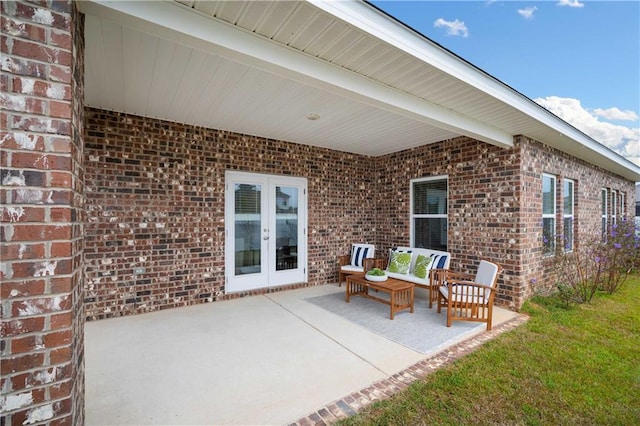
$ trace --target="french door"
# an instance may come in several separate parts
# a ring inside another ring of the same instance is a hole
[[[230,293],[307,281],[307,180],[302,178],[228,171],[225,175],[225,261],[226,293]]]

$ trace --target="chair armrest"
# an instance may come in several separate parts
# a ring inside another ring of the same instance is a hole
[[[447,275],[446,280],[449,281],[463,281],[474,282],[473,280],[475,279],[475,275],[468,273],[464,273],[451,271],[447,271]]]
[[[447,285],[451,287],[457,285],[474,287],[483,288],[491,290],[492,286],[475,282],[470,280],[449,280],[448,282],[447,280]]]
[[[351,261],[350,256],[351,255],[342,255],[338,257],[338,260],[339,266],[349,265]]]
[[[455,272],[448,269],[434,268],[429,271],[430,282],[432,286],[440,286],[445,285],[449,282],[454,280],[458,280],[471,281],[476,277],[471,274]]]
[[[372,258],[367,258],[363,259],[363,268],[365,272],[366,272],[374,268],[377,268],[384,269],[385,264],[384,263],[384,259]]]

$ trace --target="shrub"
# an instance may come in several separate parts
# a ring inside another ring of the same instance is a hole
[[[618,223],[611,226],[611,230],[605,242],[601,244],[601,249],[600,253],[602,262],[605,267],[599,283],[600,289],[610,294],[614,293],[624,282],[629,274],[640,267],[640,235],[634,221],[623,220]]]
[[[629,274],[640,268],[640,231],[633,221],[624,220],[612,225],[609,233],[603,238],[598,231],[590,233],[588,237],[583,237],[571,252],[562,251],[563,244],[556,244],[557,250],[554,260],[557,276],[557,282],[558,296],[566,303],[580,303],[589,302],[595,293],[599,290],[612,294],[622,286]]]

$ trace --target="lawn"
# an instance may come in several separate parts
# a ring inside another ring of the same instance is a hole
[[[598,294],[589,304],[566,307],[554,298],[533,298],[524,305],[523,310],[531,319],[516,330],[503,334],[466,357],[413,384],[393,398],[373,404],[356,416],[341,421],[340,425],[384,425],[427,424],[450,425],[473,424],[542,425],[557,424],[640,425],[640,276],[636,275],[629,278],[620,291],[613,295]]]

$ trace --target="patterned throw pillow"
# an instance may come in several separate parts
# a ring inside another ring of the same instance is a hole
[[[391,256],[388,268],[389,272],[404,274],[408,273],[410,266],[412,258],[412,253],[408,252],[402,252],[392,251]]]
[[[429,265],[432,263],[432,258],[421,254],[417,256],[414,271],[414,275],[420,278],[426,278],[429,269]]]
[[[352,246],[351,265],[358,267],[363,267],[363,259],[369,257],[369,247],[361,245],[355,244]]]

